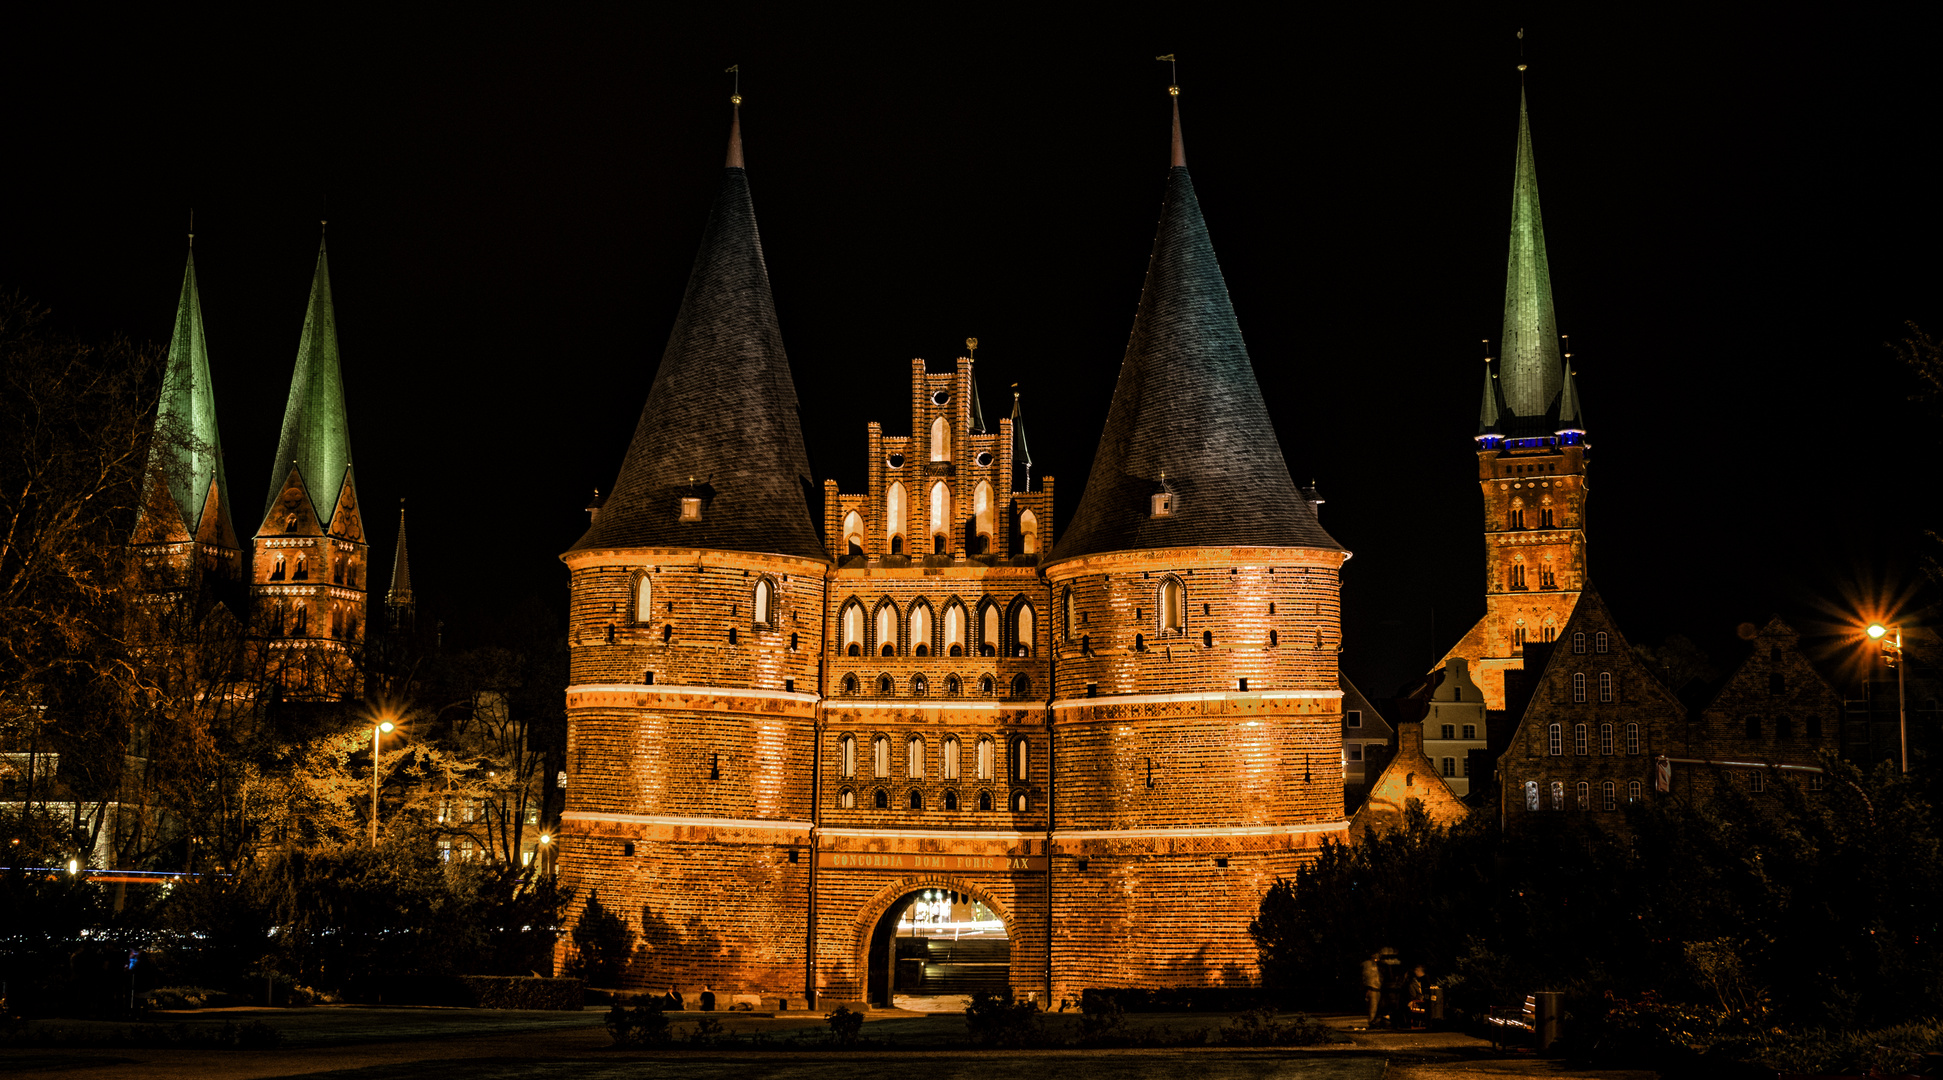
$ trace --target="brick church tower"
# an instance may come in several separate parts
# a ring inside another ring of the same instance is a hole
[[[1495,375],[1487,359],[1476,444],[1484,512],[1486,614],[1445,656],[1465,658],[1490,710],[1505,709],[1505,670],[1522,667],[1525,643],[1553,641],[1571,616],[1586,580],[1587,429],[1567,350],[1561,356],[1524,94],[1522,86],[1502,343]]]
[[[250,577],[255,631],[261,642],[266,677],[278,683],[287,697],[299,700],[347,700],[362,694],[360,655],[365,635],[368,549],[355,487],[326,247],[321,243],[264,515],[255,538]]]
[[[1312,857],[1325,838],[1344,839],[1338,658],[1340,569],[1349,554],[1319,525],[1313,500],[1292,482],[1241,334],[1185,161],[1176,96],[1171,167],[1146,282],[1102,438],[1077,513],[1046,566],[1053,607],[1052,971],[1078,985],[1148,986],[1221,984],[1253,976],[1258,950],[1246,931],[1265,890]]]
[[[596,900],[639,932],[626,979],[633,985],[752,988],[801,994],[807,973],[812,781],[826,574],[830,562],[807,506],[811,483],[795,398],[743,162],[738,109],[723,173],[678,315],[618,478],[583,537],[562,557],[570,572],[571,682],[568,691],[568,782],[558,863],[575,896],[574,919]]]

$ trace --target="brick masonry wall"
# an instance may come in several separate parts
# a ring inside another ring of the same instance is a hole
[[[1688,723],[1686,757],[1718,760],[1746,760],[1811,766],[1820,765],[1820,755],[1840,756],[1842,696],[1820,676],[1800,649],[1800,634],[1778,615],[1753,634],[1747,658],[1735,669],[1710,704]],[[1707,798],[1721,781],[1737,784],[1743,791],[1757,796],[1755,770],[1737,769],[1724,772],[1704,766],[1682,766],[1675,769],[1675,791],[1695,801]],[[1762,775],[1758,782],[1770,798],[1776,782],[1813,786],[1807,774]]]
[[[824,826],[897,828],[1045,829],[1049,749],[1044,707],[971,709],[901,703],[882,706],[827,705],[821,726],[821,786],[819,821]],[[909,740],[915,735],[924,739],[924,776],[910,778]],[[888,776],[875,776],[873,742],[880,735],[889,741]],[[977,753],[981,739],[992,743],[992,771],[990,779],[977,778]],[[958,740],[958,778],[945,778],[944,757],[948,739]],[[855,740],[855,774],[843,775],[842,740],[847,736]],[[1028,743],[1026,775],[1015,775],[1012,756],[1015,741]],[[1013,794],[1026,793],[1029,809],[1022,814],[1013,810]],[[911,810],[908,795],[915,790],[923,796],[923,809]],[[855,795],[855,807],[845,809],[840,803],[846,788]],[[957,794],[958,810],[945,810],[945,792]],[[886,792],[888,808],[876,810],[874,792]],[[979,811],[979,793],[991,795],[992,809]]]
[[[953,890],[976,897],[1004,920],[1011,941],[1010,960],[1011,985],[1019,992],[1044,991],[1047,929],[1046,875],[1042,873],[951,874],[824,869],[819,871],[817,885],[817,969],[821,997],[834,1001],[864,1000],[867,996],[867,950],[872,929],[898,899],[926,887]],[[938,849],[968,852],[989,850],[1044,855],[1044,841],[1010,844],[955,843],[936,845]],[[832,842],[832,850],[863,850],[866,843],[842,840]]]

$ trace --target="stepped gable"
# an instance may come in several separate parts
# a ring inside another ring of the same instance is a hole
[[[167,484],[168,494],[181,514],[187,535],[232,548],[239,547],[227,498],[228,490],[199,297],[192,237],[157,413],[157,428],[170,436],[152,445],[150,455],[151,477]]]
[[[352,463],[326,247],[321,240],[318,259],[265,510],[266,517],[284,494],[293,464],[300,476],[321,525],[329,532],[336,511],[338,500]]]
[[[1173,158],[1161,218],[1140,303],[1103,434],[1074,521],[1058,544],[1055,560],[1117,550],[1242,545],[1341,549],[1319,523],[1312,507],[1297,492],[1281,452],[1207,230],[1184,157],[1176,102]],[[1173,514],[1152,517],[1150,497],[1164,491],[1173,493]]]
[[[828,560],[811,521],[806,494],[810,480],[796,397],[782,341],[741,152],[738,120],[732,132],[730,153],[683,300],[636,431],[617,478],[592,526],[572,549],[668,547],[781,554]],[[680,521],[679,500],[692,495],[702,499],[700,520]]]

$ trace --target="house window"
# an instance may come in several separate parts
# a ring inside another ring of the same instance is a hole
[[[994,745],[992,740],[988,738],[982,738],[977,741],[975,752],[975,779],[982,781],[988,781],[993,779],[994,764]]]
[[[1348,728],[1360,728],[1362,725],[1362,719],[1360,710],[1347,710],[1344,715],[1344,726]]]
[[[1586,755],[1588,751],[1588,730],[1586,724],[1576,724],[1574,730],[1574,739],[1575,753],[1579,755]]]
[[[1626,727],[1626,751],[1628,755],[1636,755],[1640,753],[1640,741],[1639,724],[1630,722]]]
[[[1444,777],[1455,777],[1457,774],[1457,760],[1453,757],[1444,757],[1442,760],[1442,771]]]
[[[1573,702],[1582,703],[1586,701],[1586,681],[1584,673],[1573,673],[1572,680]]]
[[[1525,807],[1527,811],[1534,812],[1541,810],[1539,783],[1535,780],[1529,780],[1524,783],[1525,795]]]
[[[1561,811],[1565,809],[1565,789],[1563,781],[1555,780],[1550,783],[1552,810]]]
[[[1455,725],[1445,724],[1440,727],[1440,737],[1445,740],[1450,740],[1455,738]]]
[[[1577,809],[1581,811],[1590,811],[1590,786],[1588,782],[1581,781],[1576,784],[1576,799]]]
[[[1586,635],[1582,632],[1575,632],[1572,638],[1573,652],[1579,654],[1584,654],[1586,651]]]
[[[1640,781],[1635,780],[1628,783],[1627,798],[1629,803],[1636,803],[1640,801],[1642,796],[1642,786]]]
[[[843,787],[838,794],[838,806],[843,809],[854,809],[856,804],[856,796],[853,788]]]
[[[1769,673],[1769,692],[1773,695],[1779,695],[1785,693],[1785,675],[1779,671]]]
[[[1026,782],[1029,778],[1029,741],[1021,737],[1012,744],[1012,781],[1017,782]]]
[[[924,740],[918,736],[911,736],[907,742],[907,779],[924,779],[926,775],[926,748]]]
[[[1601,703],[1611,703],[1613,699],[1613,675],[1609,672],[1601,672],[1599,678],[1599,699]]]
[[[1553,723],[1548,726],[1548,755],[1557,756],[1562,755],[1562,725],[1558,723]]]
[[[1595,634],[1594,645],[1595,652],[1603,654],[1609,652],[1609,638],[1607,633],[1602,631]]]
[[[873,775],[879,778],[888,777],[890,773],[891,756],[890,741],[887,736],[879,735],[873,739]]]
[[[1756,769],[1751,773],[1750,782],[1751,789],[1757,793],[1761,793],[1765,791],[1766,787],[1766,779],[1764,770]]]
[[[941,778],[945,780],[958,780],[960,775],[960,742],[956,736],[947,736],[941,744]]]
[[[1476,725],[1470,724],[1462,725],[1462,738],[1465,740],[1476,740]]]
[[[770,628],[772,621],[771,613],[773,585],[766,579],[758,579],[755,586],[753,601],[753,620],[756,627],[765,629]]]
[[[1614,726],[1610,722],[1600,724],[1600,754],[1609,756],[1615,753]]]
[[[910,645],[911,654],[917,656],[929,656],[932,648],[933,626],[932,612],[929,605],[923,602],[918,602],[912,606],[909,617]]]
[[[1347,752],[1348,760],[1361,762],[1363,759],[1363,745],[1360,743],[1351,743],[1347,745]]]
[[[1605,781],[1602,786],[1602,808],[1607,811],[1616,810],[1616,784],[1612,781]]]
[[[1184,589],[1180,580],[1170,576],[1161,582],[1158,592],[1159,629],[1163,633],[1180,633],[1184,628]]]
[[[854,777],[856,766],[856,741],[853,735],[846,734],[839,739],[840,776],[844,778]]]

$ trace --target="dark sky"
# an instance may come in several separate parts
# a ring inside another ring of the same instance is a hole
[[[749,172],[816,473],[860,488],[867,421],[903,431],[909,357],[950,358],[975,334],[989,409],[1020,381],[1038,470],[1060,478],[1061,525],[1077,504],[1133,317],[1165,179],[1167,51],[1180,55],[1188,160],[1290,468],[1325,494],[1324,524],[1355,553],[1344,587],[1348,670],[1379,695],[1426,665],[1483,610],[1474,432],[1483,340],[1499,338],[1518,94],[1516,28],[1525,25],[1534,142],[1561,330],[1571,334],[1592,437],[1591,573],[1634,641],[1686,633],[1729,660],[1737,622],[1848,605],[1852,593],[1910,585],[1919,529],[1937,526],[1938,427],[1885,345],[1909,318],[1942,331],[1934,24],[1579,18],[1512,7],[1434,22],[1376,9],[1359,21],[1268,20],[1181,4],[1057,16],[1050,7],[724,7],[709,15],[452,7],[407,15],[319,10],[307,22],[9,13],[0,33],[6,227],[0,283],[49,303],[65,328],[161,341],[169,334],[191,205],[211,358],[239,527],[253,528],[265,494],[325,206],[358,481],[377,551],[389,553],[397,498],[410,497],[415,585],[457,638],[525,595],[565,608],[564,550],[579,534],[590,489],[610,485],[644,401],[700,235],[727,133],[727,64],[742,64]]]

